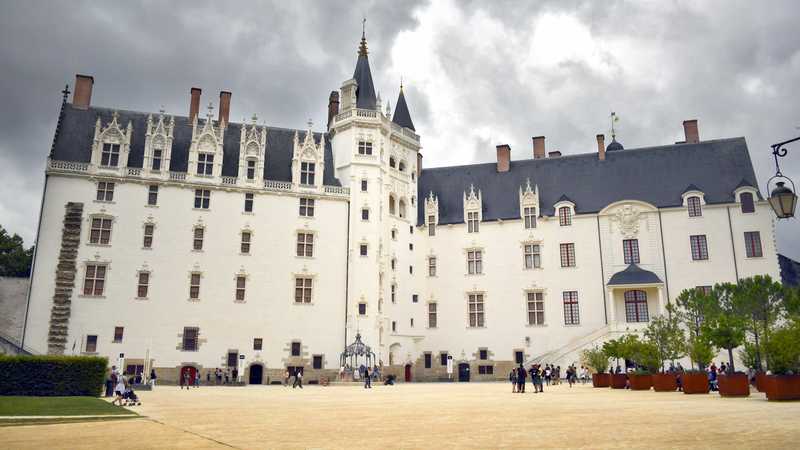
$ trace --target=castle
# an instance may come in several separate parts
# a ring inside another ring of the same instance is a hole
[[[201,90],[192,88],[188,117],[91,106],[93,77],[77,75],[72,102],[63,102],[47,167],[23,345],[39,353],[104,355],[137,371],[155,369],[162,381],[177,381],[181,372],[200,372],[203,379],[217,368],[236,369],[245,383],[258,384],[280,379],[286,369],[303,368],[307,382],[338,375],[346,346],[374,356],[374,361],[406,381],[442,379],[453,366],[453,377],[464,381],[503,379],[514,364],[535,361],[564,365],[578,361],[578,351],[630,330],[640,330],[684,289],[700,288],[757,274],[779,277],[772,214],[759,190],[744,138],[700,140],[697,121],[685,121],[685,142],[626,150],[614,137],[596,136],[596,150],[574,156],[545,151],[545,137],[533,137],[531,158],[511,160],[509,145],[497,145],[497,163],[423,169],[422,146],[401,86],[393,114],[375,95],[366,42],[362,35],[354,75],[329,97],[327,131],[286,129],[229,121],[231,93],[221,91],[216,115],[200,112]]]

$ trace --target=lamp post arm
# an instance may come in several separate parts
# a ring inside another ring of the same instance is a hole
[[[783,146],[793,142],[800,141],[800,136],[792,139],[771,145],[773,155],[775,160],[776,170],[776,175],[782,176],[779,165],[778,161],[778,157],[783,157],[787,155],[788,149]]]

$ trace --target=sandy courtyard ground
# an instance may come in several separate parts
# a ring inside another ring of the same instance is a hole
[[[762,393],[739,399],[720,398],[717,394],[699,395],[595,389],[587,385],[571,389],[565,385],[546,388],[545,394],[512,394],[507,383],[459,384],[403,384],[391,387],[377,386],[370,391],[356,386],[307,387],[301,391],[279,386],[213,387],[182,391],[176,387],[159,387],[153,392],[140,392],[144,405],[135,409],[147,418],[111,422],[5,427],[0,429],[0,448],[98,448],[346,448],[350,449],[451,448],[591,448],[757,448],[800,448],[800,402],[784,403],[767,402]]]

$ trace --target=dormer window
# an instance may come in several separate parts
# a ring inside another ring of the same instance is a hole
[[[116,167],[119,165],[120,145],[116,144],[105,143],[103,146],[101,156],[101,165],[108,167]]]
[[[559,222],[560,226],[570,226],[572,223],[572,214],[571,209],[567,206],[563,206],[558,209],[559,218]]]
[[[359,141],[358,148],[358,154],[363,155],[372,155],[372,144],[371,142],[363,141]]]
[[[252,159],[248,159],[247,161],[246,174],[246,178],[249,180],[253,180],[255,179],[256,167],[256,160]]]
[[[740,194],[741,212],[744,213],[754,213],[755,211],[754,201],[753,194],[749,192],[744,192]]]
[[[213,167],[214,155],[209,153],[200,153],[198,156],[197,171],[197,175],[206,175],[211,176],[213,173]]]
[[[153,154],[152,165],[151,167],[153,171],[157,172],[161,170],[161,165],[163,154],[163,150],[161,149],[155,149]]]
[[[475,233],[479,232],[479,225],[480,221],[478,212],[468,212],[467,215],[468,233]]]
[[[688,213],[689,217],[698,217],[702,216],[702,210],[700,197],[696,196],[692,196],[687,198],[686,202],[687,204]]]
[[[315,163],[309,162],[302,162],[301,164],[300,183],[304,185],[315,185]]]
[[[524,221],[524,225],[526,229],[531,229],[536,228],[536,208],[532,207],[524,207],[523,210]]]

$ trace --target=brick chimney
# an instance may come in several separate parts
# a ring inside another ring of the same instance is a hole
[[[545,136],[536,136],[532,138],[533,144],[533,149],[534,159],[538,159],[545,158]]]
[[[606,159],[606,153],[604,141],[604,135],[602,134],[598,134],[596,135],[598,150],[598,159],[602,161]]]
[[[685,143],[697,143],[700,141],[699,137],[699,133],[698,122],[695,118],[691,120],[684,120],[683,124],[685,136]]]
[[[189,120],[191,124],[199,113],[199,109],[201,93],[202,92],[200,88],[192,87],[190,90],[190,97]]]
[[[510,146],[506,144],[496,145],[497,161],[497,172],[508,172],[510,165]]]
[[[561,152],[559,151],[551,151],[548,153],[548,157],[551,158],[556,158],[561,156]]]
[[[219,106],[218,117],[218,122],[223,123],[221,122],[229,123],[230,103],[232,94],[228,91],[221,91],[220,94]]]
[[[329,98],[328,111],[328,128],[330,128],[331,123],[336,115],[338,114],[339,110],[339,91],[331,91]]]
[[[80,109],[88,109],[91,103],[91,98],[94,80],[92,76],[76,74],[76,78],[73,96],[73,107]]]

